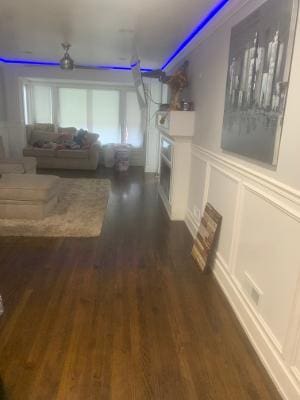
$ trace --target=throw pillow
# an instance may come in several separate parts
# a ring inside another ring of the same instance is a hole
[[[73,140],[73,134],[70,132],[65,132],[67,133],[59,134],[59,135],[57,139],[56,138],[56,143],[61,144],[67,142],[72,142]]]
[[[33,130],[46,131],[50,132],[54,132],[55,131],[55,127],[54,124],[48,123],[37,123],[33,124]]]
[[[72,136],[76,134],[77,130],[75,127],[59,127],[58,129],[58,133],[67,134],[72,135]]]
[[[33,144],[37,142],[44,141],[42,142],[56,141],[57,139],[60,135],[54,132],[46,131],[33,130],[31,134],[30,140],[30,144]]]

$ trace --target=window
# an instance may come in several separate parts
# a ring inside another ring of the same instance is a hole
[[[46,82],[40,83],[36,81],[27,79],[23,85],[25,123],[53,123],[56,127],[74,127],[78,129],[85,129],[99,134],[101,143],[103,144],[112,143],[126,143],[138,148],[143,147],[143,135],[141,114],[135,91],[128,87],[113,88],[108,86],[97,86],[71,85],[58,82]]]
[[[120,111],[119,107],[120,99],[119,92],[114,90],[92,90],[92,131],[100,134],[102,144],[103,143],[121,143]]]
[[[52,95],[50,87],[44,86],[35,85],[33,88],[32,99],[33,97],[34,122],[39,123],[52,123]]]
[[[87,129],[87,91],[83,89],[67,88],[59,88],[59,125],[62,127],[75,127],[78,129]]]
[[[142,128],[141,125],[141,114],[137,98],[136,93],[132,91],[133,92],[126,92],[126,131],[125,142],[131,144],[135,147],[141,147],[143,144],[143,139],[140,133]]]
[[[24,115],[24,120],[26,125],[29,124],[29,117],[28,100],[28,89],[27,85],[23,85],[23,94],[22,92],[23,97]]]

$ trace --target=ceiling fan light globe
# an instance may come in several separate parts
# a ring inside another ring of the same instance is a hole
[[[60,68],[64,70],[73,70],[74,68],[74,62],[70,57],[69,55],[65,55],[60,61]]]

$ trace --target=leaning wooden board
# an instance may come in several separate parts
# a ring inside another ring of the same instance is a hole
[[[0,294],[0,317],[2,313],[3,315],[4,309],[2,298]]]
[[[208,268],[210,259],[212,253],[216,238],[217,233],[221,223],[222,217],[214,208],[210,203],[207,203],[204,212],[197,235],[195,239],[193,248],[192,249],[192,255],[203,272]]]

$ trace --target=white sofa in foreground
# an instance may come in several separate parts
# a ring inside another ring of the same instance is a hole
[[[17,219],[41,219],[47,216],[57,204],[59,192],[59,187],[60,177],[48,175],[24,174],[16,174],[10,173],[8,174],[3,174],[0,178],[0,218]]]

